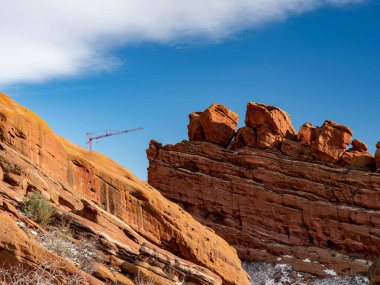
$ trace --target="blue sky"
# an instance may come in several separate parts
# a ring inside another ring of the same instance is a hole
[[[144,126],[143,131],[105,139],[94,145],[94,149],[107,155],[130,169],[141,178],[146,179],[147,160],[145,151],[151,138],[164,143],[175,143],[187,138],[188,116],[190,112],[203,110],[213,103],[224,104],[239,114],[241,119],[239,125],[243,125],[246,103],[252,101],[279,106],[290,114],[297,130],[306,120],[318,126],[328,119],[350,126],[354,132],[354,136],[367,142],[372,153],[380,136],[380,118],[378,117],[380,101],[380,4],[376,1],[363,2],[335,7],[328,6],[302,11],[275,20],[271,18],[259,24],[255,23],[230,30],[227,26],[224,31],[212,36],[194,33],[185,37],[177,36],[169,40],[146,40],[110,45],[106,53],[113,65],[106,69],[79,67],[71,74],[54,74],[44,73],[37,81],[28,74],[18,79],[17,74],[10,79],[5,77],[1,90],[35,112],[48,122],[55,132],[84,147],[85,132],[108,129],[117,130]]]

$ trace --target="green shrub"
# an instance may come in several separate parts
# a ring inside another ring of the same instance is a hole
[[[49,201],[45,198],[44,198],[40,192],[36,192],[32,194],[27,196],[25,202],[23,206],[23,211],[26,215],[28,217],[38,223],[42,226],[48,226],[54,213],[54,210],[52,206]]]

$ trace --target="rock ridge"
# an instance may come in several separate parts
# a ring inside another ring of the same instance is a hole
[[[133,284],[132,280],[140,273],[163,285],[177,284],[181,282],[192,284],[216,285],[227,284],[231,285],[250,284],[248,276],[243,270],[235,249],[212,231],[203,226],[177,205],[167,200],[155,189],[133,175],[130,171],[106,157],[96,152],[89,152],[56,135],[43,120],[5,95],[0,92],[0,220],[4,220],[4,224],[17,228],[21,220],[28,225],[23,229],[28,232],[28,236],[15,232],[19,238],[10,241],[9,236],[0,231],[0,261],[8,263],[0,266],[19,264],[34,267],[39,266],[45,251],[36,242],[31,230],[37,235],[45,231],[17,211],[28,193],[40,192],[51,202],[59,216],[65,218],[78,239],[89,238],[95,242],[106,265],[117,269],[117,273],[108,272],[101,263],[94,277],[85,275],[90,284],[99,284],[108,279],[117,277],[120,284]]]
[[[366,273],[370,264],[380,253],[380,175],[376,171],[380,155],[379,150],[375,157],[368,153],[368,147],[357,138],[352,141],[353,133],[350,128],[328,120],[320,127],[314,127],[309,123],[305,123],[298,132],[292,127],[290,116],[279,108],[255,103],[247,103],[246,125],[236,130],[228,145],[189,136],[190,141],[164,146],[152,140],[147,153],[149,159],[148,182],[170,199],[180,205],[201,222],[214,230],[236,248],[240,257],[246,261],[256,260],[291,264],[296,270],[310,273],[317,276],[328,277],[326,270],[332,270],[343,275]],[[196,132],[196,126],[189,126],[189,131]],[[216,130],[213,137],[220,135]],[[211,120],[210,124],[218,123]]]

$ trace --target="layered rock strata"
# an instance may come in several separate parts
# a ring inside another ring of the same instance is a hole
[[[75,232],[76,238],[85,237],[95,241],[104,264],[99,264],[94,274],[96,278],[86,275],[91,284],[101,284],[112,277],[122,284],[132,284],[132,280],[140,273],[152,279],[157,284],[177,284],[182,281],[186,284],[249,284],[249,278],[242,268],[235,250],[221,238],[195,220],[177,205],[167,200],[156,190],[136,177],[126,169],[99,153],[86,151],[53,133],[46,123],[30,111],[22,107],[5,95],[0,93],[0,217],[2,228],[0,235],[0,259],[4,266],[19,264],[35,267],[41,263],[41,257],[45,254],[32,235],[26,235],[16,229],[20,220],[27,224],[25,231],[38,235],[45,231],[17,211],[26,194],[38,191],[48,198],[56,209],[58,215],[65,218]],[[5,228],[13,229],[18,238],[10,239],[6,233]],[[116,273],[105,269],[104,265],[116,268]]]
[[[246,125],[238,130],[228,147],[200,140],[183,141],[177,144],[164,146],[153,140],[147,152],[149,161],[148,180],[150,184],[224,238],[237,249],[239,256],[246,261],[255,260],[290,264],[296,269],[326,278],[331,270],[344,275],[367,272],[369,264],[380,254],[380,175],[375,172],[376,159],[367,152],[368,147],[362,141],[354,140],[351,148],[347,149],[351,142],[353,133],[349,128],[327,120],[321,127],[314,127],[308,122],[296,133],[287,113],[277,108],[261,104],[249,103],[247,108]]]

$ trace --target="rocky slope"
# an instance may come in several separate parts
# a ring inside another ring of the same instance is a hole
[[[308,123],[304,124],[298,133],[293,127],[289,115],[278,108],[250,102],[247,106],[245,126],[236,131],[238,116],[223,106],[215,104],[203,112],[190,114],[189,140],[173,145],[163,145],[153,140],[147,152],[149,160],[149,184],[158,189],[167,197],[180,205],[202,223],[210,227],[236,248],[240,257],[246,261],[260,261],[290,264],[295,270],[309,273],[315,276],[326,277],[336,274],[347,275],[367,272],[370,264],[380,253],[380,175],[376,171],[376,161],[380,155],[379,151],[375,157],[367,152],[367,146],[359,140],[352,140],[353,133],[349,128],[327,120],[321,127],[314,127]]]
[[[74,242],[86,240],[94,243],[100,260],[92,276],[80,271],[89,284],[102,284],[108,282],[123,284],[132,284],[137,275],[147,276],[157,284],[249,284],[249,280],[234,249],[221,238],[195,220],[174,203],[168,201],[156,190],[137,178],[126,169],[101,154],[86,151],[53,133],[49,126],[32,112],[24,108],[0,92],[0,259],[2,267],[18,264],[25,266],[36,267],[42,264],[47,259],[62,260],[60,266],[67,272],[78,272],[77,268],[70,263],[49,251],[36,241],[36,237],[46,234],[45,230],[19,212],[19,208],[28,193],[39,192],[53,203],[59,218],[64,219],[73,232]]]

